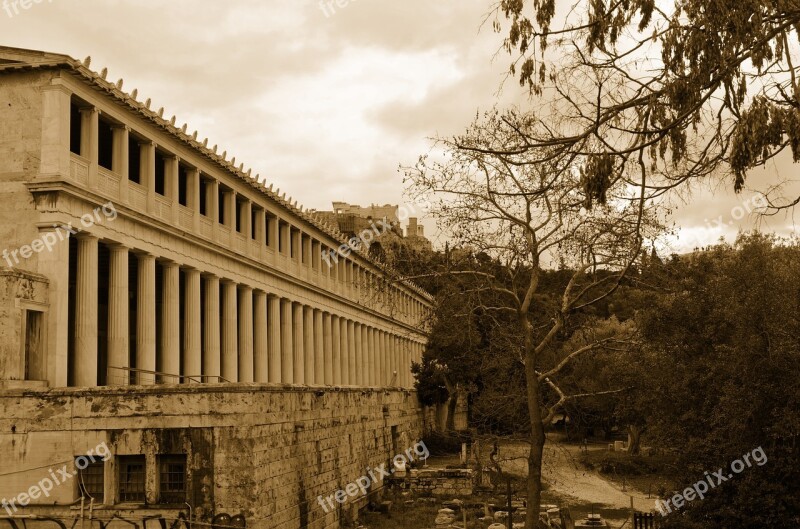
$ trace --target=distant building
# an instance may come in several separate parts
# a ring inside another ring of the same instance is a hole
[[[316,215],[337,226],[342,233],[349,237],[359,237],[366,230],[371,230],[374,234],[369,243],[371,254],[378,256],[383,255],[385,249],[393,244],[401,244],[416,249],[431,249],[431,244],[424,234],[424,228],[415,216],[408,218],[408,227],[403,230],[399,216],[399,206],[387,204],[383,205],[372,205],[364,207],[343,202],[333,202],[333,211],[316,211]]]

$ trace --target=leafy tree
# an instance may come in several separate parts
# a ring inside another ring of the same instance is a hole
[[[622,403],[646,417],[651,443],[677,452],[680,474],[679,491],[703,478],[704,474],[725,466],[761,446],[770,460],[764,467],[754,466],[714,489],[705,500],[690,502],[682,511],[669,517],[670,527],[796,527],[800,501],[800,344],[800,245],[757,234],[740,238],[735,245],[718,245],[709,250],[675,258],[665,266],[669,293],[653,297],[650,307],[639,314],[642,348],[621,360],[638,381],[637,390],[623,395]]]
[[[509,165],[545,162],[554,154],[590,157],[584,173],[587,190],[599,197],[620,178],[645,188],[655,197],[688,181],[709,176],[730,177],[736,191],[743,189],[748,169],[762,165],[783,150],[790,150],[795,161],[800,160],[800,79],[797,74],[800,28],[800,5],[794,0],[675,0],[666,3],[653,0],[587,0],[559,4],[554,0],[500,0],[492,6],[493,27],[504,34],[504,47],[512,60],[509,73],[530,90],[536,106],[528,113],[508,113],[510,123],[536,115],[546,124],[545,130],[530,132],[522,128],[504,145],[490,148]],[[770,207],[785,208],[798,204],[800,198],[785,197],[771,187]]]

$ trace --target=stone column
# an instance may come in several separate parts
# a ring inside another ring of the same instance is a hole
[[[148,212],[153,214],[155,206],[155,180],[156,148],[154,142],[145,142],[140,145],[140,184],[145,187],[147,191],[147,204]]]
[[[305,369],[304,314],[303,305],[296,302],[293,306],[293,318],[294,366],[293,375],[295,384],[301,385],[305,385]]]
[[[330,315],[331,333],[331,346],[332,364],[331,368],[332,380],[332,385],[337,386],[342,384],[341,357],[341,327],[340,318],[335,315]]]
[[[238,340],[239,344],[238,355],[238,381],[248,383],[254,382],[254,345],[253,312],[253,289],[248,286],[243,286],[239,289],[238,318]]]
[[[120,176],[119,197],[121,203],[127,203],[128,199],[127,195],[129,175],[129,127],[122,125],[116,125],[112,127],[112,171]]]
[[[89,171],[88,178],[89,188],[92,189],[96,187],[98,166],[98,155],[99,151],[98,144],[99,132],[99,110],[93,107],[89,107],[80,109],[81,119],[80,155],[89,161]]]
[[[371,328],[366,325],[362,325],[362,358],[361,364],[358,369],[362,377],[362,383],[365,387],[370,385],[371,357],[373,350],[371,336]]]
[[[78,239],[78,252],[76,285],[74,350],[75,354],[74,369],[74,384],[78,387],[96,387],[98,383],[97,377],[98,363],[98,238],[90,235],[80,235]]]
[[[193,269],[185,269],[184,306],[184,331],[183,364],[183,376],[199,377],[202,373],[202,348],[201,303],[201,275],[199,270]],[[193,381],[184,378],[183,383],[202,382],[202,378],[197,378]]]
[[[68,352],[70,324],[69,319],[69,301],[71,294],[69,287],[70,264],[69,257],[69,242],[70,232],[64,229],[47,227],[39,230],[41,237],[45,240],[52,240],[57,241],[49,252],[42,252],[38,258],[38,271],[49,279],[49,293],[50,307],[47,318],[47,378],[51,387],[66,387],[68,383],[68,372],[69,356]]]
[[[187,171],[187,201],[188,207],[193,213],[193,227],[196,233],[199,231],[200,219],[200,193],[201,189],[200,182],[200,171],[195,168],[189,168]],[[206,201],[207,213],[209,204]]]
[[[377,335],[378,331],[374,328],[370,326],[369,331],[369,343],[370,343],[368,367],[369,383],[370,386],[376,386],[377,374],[378,337]]]
[[[303,351],[304,361],[304,377],[306,386],[315,384],[315,348],[314,337],[315,339],[313,309],[308,306],[303,307],[304,315],[304,322],[303,326],[304,336],[304,347]]]
[[[333,385],[333,336],[332,317],[330,313],[324,312],[322,316],[323,348],[323,359],[322,363],[323,369],[322,383],[327,386]]]
[[[290,247],[291,243],[290,238],[290,226],[286,223],[281,223],[279,218],[275,220],[279,230],[278,247],[278,251],[285,256],[289,257],[290,253]]]
[[[108,316],[108,367],[105,381],[109,385],[129,385],[130,373],[124,370],[111,368],[130,368],[129,349],[129,249],[121,245],[110,245],[109,250],[109,293]]]
[[[359,385],[359,380],[356,371],[357,348],[359,347],[360,339],[360,332],[356,333],[357,328],[355,322],[349,319],[348,324],[348,374],[350,385]]]
[[[282,345],[281,334],[281,300],[278,296],[272,295],[268,295],[268,355],[269,353],[268,380],[271,383],[280,383],[282,380],[282,358],[281,349]]]
[[[138,254],[137,316],[136,337],[137,342],[136,357],[137,361],[136,368],[141,370],[156,371],[156,305],[155,276],[156,260],[155,256],[148,254]],[[151,374],[138,373],[137,379],[139,385],[150,385],[155,384],[155,376]]]
[[[222,361],[222,377],[232,383],[238,382],[238,318],[237,285],[233,282],[229,280],[222,280],[222,312],[221,317],[222,325],[221,329]]]
[[[391,346],[392,348],[390,358],[390,373],[391,387],[398,387],[399,385],[398,379],[399,375],[398,365],[399,365],[398,357],[399,353],[399,336],[392,336]]]
[[[180,269],[178,264],[173,262],[167,262],[162,267],[163,288],[162,293],[162,320],[159,353],[157,357],[157,371],[167,374],[180,376],[180,314],[179,295]],[[159,383],[178,384],[181,378],[165,377],[160,377]]]
[[[269,381],[269,365],[268,324],[267,295],[262,291],[255,291],[253,300],[254,308],[254,381],[258,383],[265,383]]]
[[[344,385],[350,385],[351,383],[349,366],[350,348],[350,331],[351,325],[348,325],[348,320],[342,316],[340,319],[340,349],[341,383]]]
[[[217,383],[221,381],[217,378],[221,373],[220,332],[219,298],[220,290],[219,277],[210,275],[205,277],[204,331],[203,381],[207,383]]]
[[[294,353],[293,336],[294,332],[293,323],[293,313],[292,302],[287,299],[281,299],[281,382],[285,384],[294,384]]]
[[[362,325],[357,322],[353,324],[354,338],[354,356],[353,354],[354,361],[352,366],[351,364],[351,385],[363,385],[363,352],[365,348],[365,344],[363,338]]]
[[[312,353],[313,361],[313,378],[307,382],[310,384],[319,385],[324,385],[324,368],[323,345],[323,341],[322,312],[315,309],[310,309],[308,313],[311,317],[313,329],[313,349]]]

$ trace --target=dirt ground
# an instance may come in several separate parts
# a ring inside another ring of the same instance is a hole
[[[549,438],[545,448],[543,464],[543,476],[546,483],[546,489],[543,495],[543,503],[550,502],[571,508],[574,520],[591,512],[599,513],[615,527],[619,527],[628,517],[632,497],[634,508],[639,511],[648,512],[654,509],[655,499],[648,499],[647,494],[627,486],[624,491],[620,485],[599,474],[596,470],[588,470],[580,462],[580,448],[575,445],[563,444]],[[500,456],[506,460],[503,464],[503,468],[519,476],[527,476],[527,463],[525,459],[528,447],[524,444],[501,445]],[[589,450],[606,450],[605,446],[598,445],[594,446],[590,445]]]

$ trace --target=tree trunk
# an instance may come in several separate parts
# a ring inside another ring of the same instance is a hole
[[[458,395],[458,386],[452,383],[447,375],[443,375],[443,380],[448,393],[448,398],[446,411],[447,413],[445,424],[445,431],[450,432],[455,430],[455,415],[457,407]]]
[[[640,447],[641,437],[643,430],[638,427],[639,426],[629,425],[628,430],[628,453],[631,455],[638,455],[640,452]]]
[[[526,358],[526,363],[525,367],[528,407],[531,424],[530,441],[530,449],[528,459],[527,497],[528,503],[525,524],[525,529],[535,529],[538,525],[541,500],[542,463],[545,440],[544,426],[542,422],[542,414],[540,394],[541,390],[535,368],[535,356],[530,348]]]

